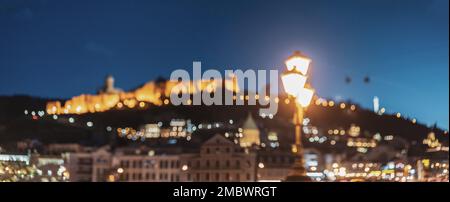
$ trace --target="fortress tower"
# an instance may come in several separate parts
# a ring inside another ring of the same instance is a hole
[[[100,93],[115,94],[121,92],[122,92],[122,90],[114,87],[115,80],[113,76],[112,75],[108,75],[105,80],[105,82],[104,86],[100,91]]]

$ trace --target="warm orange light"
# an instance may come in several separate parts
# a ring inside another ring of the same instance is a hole
[[[115,179],[114,175],[109,175],[108,178],[109,183],[110,182],[114,182],[115,180]]]
[[[129,102],[126,102],[126,105],[130,108],[134,108],[135,107],[137,103],[136,104],[136,100],[132,100],[134,99],[130,100],[124,100]]]
[[[319,99],[318,98],[315,102],[316,105],[321,105],[321,100]]]
[[[69,100],[68,100],[63,104],[59,101],[51,101],[46,104],[46,112],[53,115],[60,114],[77,114],[101,112],[109,110],[114,108],[121,109],[125,107],[132,108],[139,107],[142,109],[149,105],[147,103],[154,105],[161,106],[164,102],[161,96],[170,97],[173,88],[182,88],[187,90],[191,94],[197,93],[197,88],[187,87],[198,83],[198,90],[202,91],[222,85],[222,81],[218,81],[215,83],[211,83],[211,81],[201,81],[187,81],[182,84],[182,87],[178,86],[179,82],[167,81],[164,86],[164,89],[160,88],[156,83],[152,81],[147,83],[143,86],[133,91],[125,92],[114,88],[113,84],[110,84],[109,89],[104,92],[103,91],[98,94],[93,95],[85,94],[73,97]],[[234,78],[225,80],[225,88],[230,91],[237,93],[239,89]],[[140,102],[144,102],[145,106],[142,108]]]
[[[279,103],[279,98],[277,96],[275,99],[275,103]]]
[[[292,145],[291,149],[292,153],[297,153],[298,150],[296,146],[294,145]]]
[[[328,105],[331,107],[335,106],[334,105],[334,101],[329,101]]]

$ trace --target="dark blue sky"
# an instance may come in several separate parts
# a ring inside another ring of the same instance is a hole
[[[398,1],[262,1],[219,1],[182,0],[176,1],[124,1],[0,0],[0,95],[26,94],[44,97],[69,97],[83,93],[93,93],[103,82],[104,76],[109,73],[115,75],[117,85],[124,89],[130,89],[160,75],[168,77],[173,69],[184,68],[191,69],[193,59],[203,61],[203,68],[235,69],[255,68],[284,70],[283,60],[294,50],[301,50],[314,60],[312,83],[320,96],[338,99],[350,99],[366,107],[371,107],[373,96],[378,96],[389,113],[399,112],[427,124],[437,123],[440,127],[449,128],[449,51],[448,0]],[[362,81],[366,74],[372,79],[368,85]],[[352,83],[346,84],[344,80],[347,75],[352,77]]]

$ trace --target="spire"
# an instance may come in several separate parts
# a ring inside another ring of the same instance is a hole
[[[252,113],[249,113],[247,118],[243,125],[243,128],[246,129],[258,129],[258,128],[255,121],[254,120],[251,114]]]

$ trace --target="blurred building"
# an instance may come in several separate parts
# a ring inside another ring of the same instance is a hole
[[[221,135],[217,134],[202,144],[199,154],[193,154],[183,155],[182,160],[182,181],[192,181],[203,182],[212,181],[216,182],[239,181],[255,181],[256,171],[256,154],[240,147],[240,146]]]
[[[105,173],[109,173],[111,166],[111,155],[106,147],[104,147],[94,150],[88,150],[81,152],[77,152],[69,153],[66,160],[65,164],[70,176],[70,181],[85,182],[91,182],[104,181],[105,177]]]
[[[78,153],[69,153],[66,165],[70,174],[70,181],[91,181],[95,182],[110,181],[116,181],[137,182],[141,181],[154,182],[160,182],[179,181],[180,167],[179,155],[155,155],[154,151],[142,152],[138,149],[133,150],[121,149],[111,152],[108,147],[103,147],[94,151]]]
[[[115,181],[140,182],[138,181],[153,182],[176,182],[180,181],[180,159],[179,155],[156,155],[148,154],[144,155],[130,154],[116,154],[113,158],[113,162],[112,171],[111,175],[116,177]]]
[[[294,161],[295,157],[292,152],[285,152],[277,150],[269,150],[267,151],[262,151],[258,152],[258,166],[257,181],[284,181],[288,175],[292,168]]]
[[[47,153],[56,154],[66,153],[70,152],[73,153],[82,152],[84,148],[84,147],[79,144],[75,143],[69,143],[67,144],[62,143],[58,144],[50,144],[46,146],[47,152]]]

